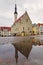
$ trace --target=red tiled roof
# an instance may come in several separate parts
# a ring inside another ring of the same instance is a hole
[[[38,23],[38,26],[43,26],[43,23]]]
[[[11,31],[11,27],[0,27],[0,30],[8,29],[6,30]]]

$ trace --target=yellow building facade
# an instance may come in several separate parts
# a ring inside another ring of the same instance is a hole
[[[37,24],[33,24],[32,27],[32,34],[34,35],[38,35],[39,33],[39,28]]]

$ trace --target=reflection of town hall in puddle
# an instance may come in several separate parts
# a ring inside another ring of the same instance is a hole
[[[18,51],[26,57],[27,60],[28,58],[28,57],[31,51],[32,47],[32,43],[28,41],[28,43],[25,39],[24,41],[19,41],[19,42],[14,44],[13,42],[13,46],[15,47],[15,54],[16,64],[18,61],[18,57],[19,59],[18,55]]]

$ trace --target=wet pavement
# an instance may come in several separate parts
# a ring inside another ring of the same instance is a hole
[[[40,45],[38,45],[34,46],[36,45],[32,45],[32,47],[30,51],[30,53],[28,57],[28,60],[22,53],[21,54],[19,50],[18,53],[18,62],[16,64],[15,52],[15,48],[11,43],[10,41],[8,44],[3,44],[5,43],[1,44],[0,45],[0,65],[43,65],[43,45],[38,46]],[[4,39],[3,41],[5,42]],[[11,37],[11,39],[12,39],[12,38]]]

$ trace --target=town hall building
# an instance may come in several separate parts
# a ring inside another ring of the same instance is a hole
[[[25,11],[25,12],[21,17],[17,19],[17,13],[18,15],[17,10],[17,5],[15,3],[15,9],[14,16],[15,20],[12,26],[11,27],[11,34],[14,35],[21,35],[22,33],[22,36],[26,35],[24,36],[28,35],[31,35],[32,31],[32,22],[29,16],[28,15],[27,11]]]

